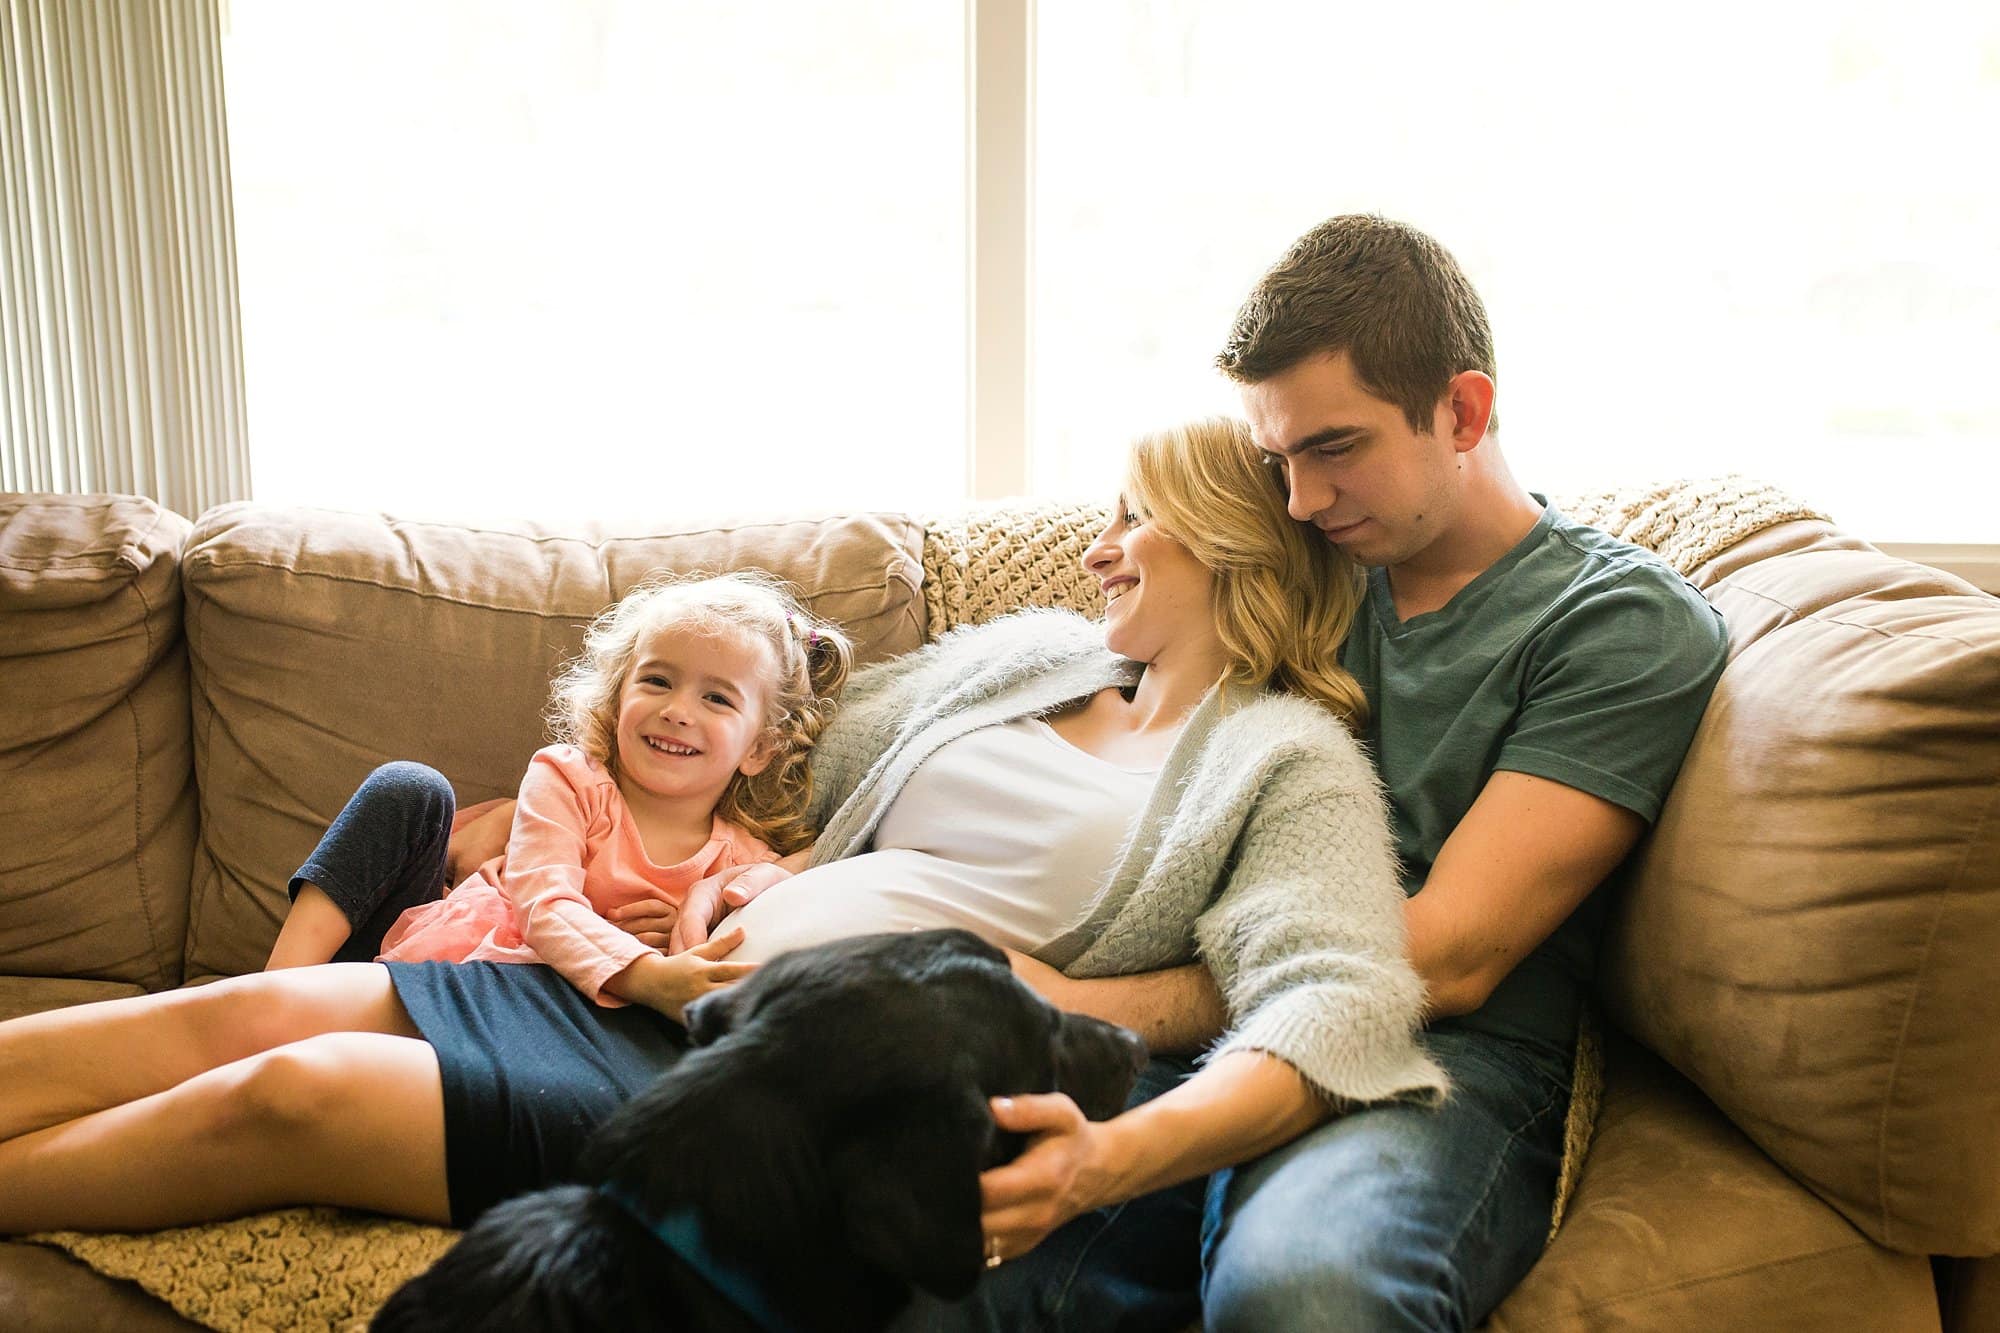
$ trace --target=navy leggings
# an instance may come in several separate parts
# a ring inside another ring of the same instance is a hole
[[[440,898],[447,889],[447,849],[456,806],[454,791],[442,774],[420,763],[399,760],[377,768],[364,780],[287,886],[293,900],[307,880],[316,885],[344,912],[352,932],[331,961],[371,961],[380,953],[383,936],[405,909]]]

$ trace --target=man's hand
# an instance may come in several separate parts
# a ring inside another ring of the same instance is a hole
[[[1028,1147],[1011,1162],[983,1173],[980,1178],[983,1229],[987,1254],[1003,1260],[1019,1258],[1062,1224],[1110,1200],[1100,1196],[1109,1178],[1104,1126],[1088,1121],[1067,1094],[1051,1093],[991,1098],[991,1113],[1001,1129],[1030,1136]]]
[[[449,835],[447,854],[448,886],[454,887],[468,878],[485,862],[505,854],[516,804],[516,800],[510,798],[495,802],[493,808],[468,821]]]
[[[681,905],[677,922],[672,924],[668,952],[678,953],[705,943],[717,921],[729,911],[747,904],[771,885],[790,877],[790,872],[777,863],[752,863],[732,867],[700,880],[688,890]]]

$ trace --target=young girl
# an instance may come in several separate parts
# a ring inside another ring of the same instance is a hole
[[[294,902],[266,969],[358,957],[401,962],[545,962],[600,1005],[639,1002],[677,1017],[683,1004],[747,971],[749,965],[721,962],[735,936],[669,957],[605,917],[644,903],[655,920],[698,880],[736,866],[755,865],[766,879],[790,873],[780,856],[809,846],[807,758],[849,669],[852,650],[838,630],[809,616],[777,580],[753,572],[705,578],[656,580],[640,586],[591,623],[582,652],[554,680],[547,720],[559,742],[536,752],[521,783],[505,854],[478,866],[443,898],[445,836],[451,825],[449,784],[421,765],[391,764],[371,774],[292,882]],[[411,784],[426,786],[428,799],[411,800]]]

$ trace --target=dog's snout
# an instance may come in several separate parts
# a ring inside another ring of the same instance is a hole
[[[1135,1031],[1121,1026],[1116,1026],[1113,1031],[1125,1049],[1129,1069],[1135,1078],[1142,1072],[1150,1059],[1150,1051],[1146,1043]]]

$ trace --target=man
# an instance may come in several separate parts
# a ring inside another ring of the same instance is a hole
[[[1427,235],[1378,217],[1341,216],[1304,235],[1252,291],[1217,362],[1238,384],[1254,436],[1287,490],[1289,511],[1368,569],[1367,595],[1342,656],[1370,701],[1369,740],[1387,789],[1406,883],[1409,949],[1432,1002],[1426,1041],[1456,1084],[1442,1109],[1393,1104],[1350,1110],[1261,1159],[1210,1178],[1201,1215],[1199,1272],[1191,1243],[1200,1192],[1183,1187],[1073,1221],[992,1279],[980,1312],[996,1326],[1174,1327],[1192,1317],[1195,1285],[1210,1329],[1458,1329],[1478,1325],[1530,1268],[1544,1245],[1561,1156],[1578,1011],[1592,968],[1601,903],[1591,895],[1655,819],[1724,661],[1721,617],[1656,557],[1567,520],[1512,477],[1494,435],[1494,363],[1485,309],[1455,261]],[[1158,1030],[1161,1014],[1220,1016],[1200,966],[1149,977],[1080,983],[1022,970],[1068,1005]],[[1062,1196],[1062,1118],[1046,1099],[1022,1098],[998,1115],[1005,1128],[1047,1136],[1015,1165],[988,1173],[983,1183],[989,1221]],[[1173,1077],[1170,1060],[1153,1070],[1152,1092]]]

